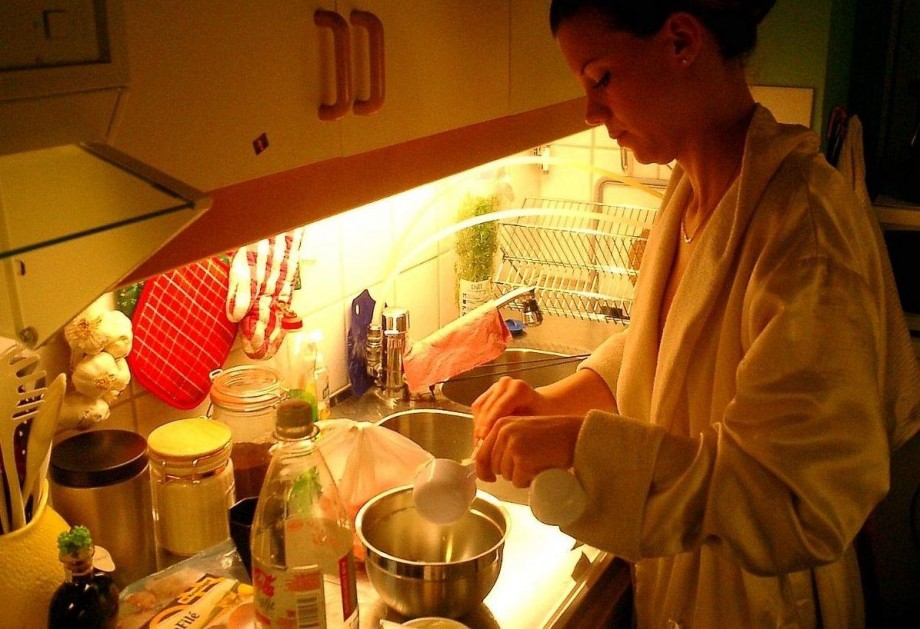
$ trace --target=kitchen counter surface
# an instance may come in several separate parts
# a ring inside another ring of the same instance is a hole
[[[555,527],[538,522],[526,502],[526,491],[505,487],[493,487],[480,481],[479,488],[489,492],[502,500],[512,519],[505,547],[502,567],[496,584],[483,603],[460,621],[472,629],[554,629],[597,626],[579,620],[594,603],[586,603],[594,589],[606,588],[603,600],[595,603],[612,607],[628,588],[629,570],[626,564],[609,554],[578,542]],[[349,399],[331,408],[333,417],[376,422],[391,414],[412,409],[434,409],[470,413],[470,408],[446,400],[436,389],[434,394],[407,401],[383,400],[370,391],[359,399]],[[362,629],[376,629],[381,619],[401,622],[408,620],[387,608],[362,572],[358,584]],[[554,348],[550,350],[565,352],[568,348]],[[513,496],[513,501],[506,500],[506,494]]]
[[[472,629],[527,629],[568,627],[579,611],[579,606],[595,582],[599,580],[607,569],[626,570],[621,566],[613,564],[613,556],[596,549],[579,544],[556,528],[545,525],[535,519],[527,506],[510,503],[504,503],[511,516],[511,525],[505,547],[502,567],[496,584],[484,602],[467,615],[458,620]],[[408,619],[387,608],[361,571],[358,586],[360,606],[361,629],[377,629],[380,619],[403,622]]]

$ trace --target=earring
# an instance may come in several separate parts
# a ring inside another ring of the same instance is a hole
[[[683,66],[687,66],[688,62],[688,59],[686,58],[681,58],[679,61],[679,63]]]

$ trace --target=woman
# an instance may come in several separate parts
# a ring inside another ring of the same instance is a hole
[[[568,379],[536,390],[506,377],[473,404],[477,436],[485,439],[476,459],[479,477],[490,481],[499,473],[523,487],[547,467],[572,468],[588,495],[588,508],[565,532],[635,563],[635,600],[639,627],[861,626],[864,622],[859,576],[851,543],[867,516],[887,491],[889,452],[920,429],[920,380],[876,224],[839,174],[820,155],[817,135],[802,127],[781,125],[751,98],[742,62],[755,43],[757,26],[773,1],[691,0],[675,1],[553,0],[550,22],[568,66],[587,92],[587,123],[602,126],[642,163],[677,163],[659,215],[646,247],[629,330],[611,337]]]

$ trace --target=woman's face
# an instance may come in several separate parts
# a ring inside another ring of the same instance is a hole
[[[663,30],[646,39],[625,32],[610,30],[593,11],[583,11],[562,24],[558,30],[557,39],[570,70],[582,84],[587,96],[586,122],[592,126],[604,125],[610,135],[619,145],[631,149],[640,163],[667,163],[676,158],[679,135],[678,131],[679,101],[675,100],[674,75],[670,68],[674,62],[672,45]]]

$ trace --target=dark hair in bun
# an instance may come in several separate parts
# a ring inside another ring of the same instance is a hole
[[[774,6],[776,0],[553,0],[550,9],[550,26],[554,37],[563,22],[585,10],[592,10],[606,20],[610,28],[629,32],[641,37],[651,36],[659,30],[670,15],[677,12],[687,12],[697,17],[712,33],[718,42],[723,56],[730,59],[744,57],[754,50],[756,43],[758,25]]]

